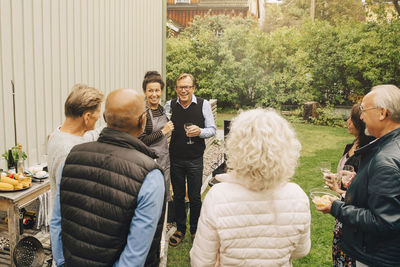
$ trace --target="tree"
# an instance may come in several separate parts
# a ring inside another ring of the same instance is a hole
[[[364,95],[375,85],[385,83],[400,85],[400,19],[376,21],[366,23],[353,20],[347,21],[338,21],[334,24],[328,21],[318,20],[314,22],[308,21],[295,27],[281,27],[267,34],[258,30],[253,19],[236,18],[230,19],[226,16],[207,16],[203,18],[198,17],[180,36],[167,39],[167,85],[169,98],[175,95],[175,81],[179,74],[186,72],[192,73],[198,82],[196,94],[205,98],[216,98],[220,106],[238,107],[257,106],[280,107],[287,104],[301,104],[306,101],[315,100],[321,103],[340,104],[352,104],[354,100]]]
[[[278,28],[286,26],[288,27],[297,26],[303,24],[305,20],[309,19],[310,10],[310,5],[309,0],[285,0],[280,4],[273,4],[265,3],[265,17],[262,28],[266,32],[271,32]]]
[[[310,19],[310,0],[284,0],[282,4],[278,5],[274,4],[265,4],[265,19],[263,23],[263,30],[266,32],[270,32],[278,28],[285,26],[289,27],[302,25],[303,24]],[[315,15],[316,19],[327,21],[334,24],[344,21],[356,20],[361,21],[365,20],[365,10],[361,1],[359,0],[318,0],[316,2]]]
[[[317,0],[316,3],[316,10],[315,14],[317,19],[324,20],[328,21],[332,23],[337,23],[343,21],[348,21],[352,20],[365,21],[365,10],[361,1],[359,0]]]
[[[263,73],[262,69],[258,65],[252,64],[253,49],[252,45],[254,41],[262,37],[262,33],[258,29],[256,23],[253,19],[245,19],[237,17],[231,19],[227,16],[210,16],[208,15],[203,18],[197,17],[189,27],[178,38],[168,38],[167,45],[167,83],[169,95],[173,96],[174,81],[179,74],[185,72],[189,72],[193,74],[197,81],[198,91],[195,93],[206,98],[217,98],[220,106],[235,104],[242,106],[252,106],[256,104],[256,100],[255,95],[258,87],[256,86],[257,80]]]
[[[394,9],[391,9],[390,6],[386,0],[366,0],[367,7],[368,11],[368,15],[374,18],[374,20],[381,21],[385,21],[393,19],[399,19],[400,17],[400,7],[399,0],[393,0],[389,1],[393,4]]]

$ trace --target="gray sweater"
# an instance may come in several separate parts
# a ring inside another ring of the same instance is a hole
[[[98,139],[99,134],[104,127],[100,127],[94,130],[86,132],[82,137],[63,132],[60,131],[60,126],[49,136],[48,151],[48,161],[47,159],[49,173],[50,185],[51,192],[50,193],[50,201],[49,206],[50,208],[49,217],[47,218],[51,219],[55,196],[57,191],[57,183],[61,176],[61,169],[67,156],[72,148],[76,145],[81,143],[94,141]]]

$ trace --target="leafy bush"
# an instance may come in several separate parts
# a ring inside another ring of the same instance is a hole
[[[320,103],[343,104],[350,105],[367,93],[373,85],[387,83],[400,85],[400,20],[364,23],[356,21],[330,23],[326,21],[307,22],[297,27],[283,27],[269,33],[265,33],[258,30],[256,22],[248,18],[235,17],[231,19],[227,16],[207,16],[203,18],[197,17],[191,25],[177,37],[167,38],[167,87],[168,97],[175,97],[175,81],[179,74],[186,72],[193,74],[197,82],[197,89],[195,94],[205,98],[216,98],[220,107],[242,108],[258,106],[280,108],[281,105],[300,105],[308,101],[316,101]]]
[[[345,127],[346,125],[345,121],[342,115],[336,112],[335,112],[334,108],[330,105],[328,105],[325,107],[317,108],[317,117],[312,117],[310,121],[312,123],[317,125],[321,125],[335,127]]]

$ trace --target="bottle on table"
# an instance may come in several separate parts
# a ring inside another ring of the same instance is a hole
[[[18,156],[17,167],[17,171],[18,173],[22,173],[23,175],[24,171],[24,162],[22,149],[22,145],[19,145],[18,148]]]
[[[15,161],[13,156],[12,151],[10,148],[8,151],[8,158],[7,162],[8,172],[11,173],[15,173]]]

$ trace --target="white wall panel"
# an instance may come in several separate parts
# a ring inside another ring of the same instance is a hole
[[[15,83],[16,95],[17,140],[28,154],[27,165],[33,165],[45,160],[47,136],[64,120],[64,102],[74,84],[79,82],[88,84],[102,90],[106,94],[117,88],[132,88],[140,92],[142,79],[147,70],[157,70],[162,72],[163,40],[163,11],[163,0],[0,0],[0,154],[14,144],[14,135],[11,80]],[[0,167],[5,168],[7,163],[1,158]]]

